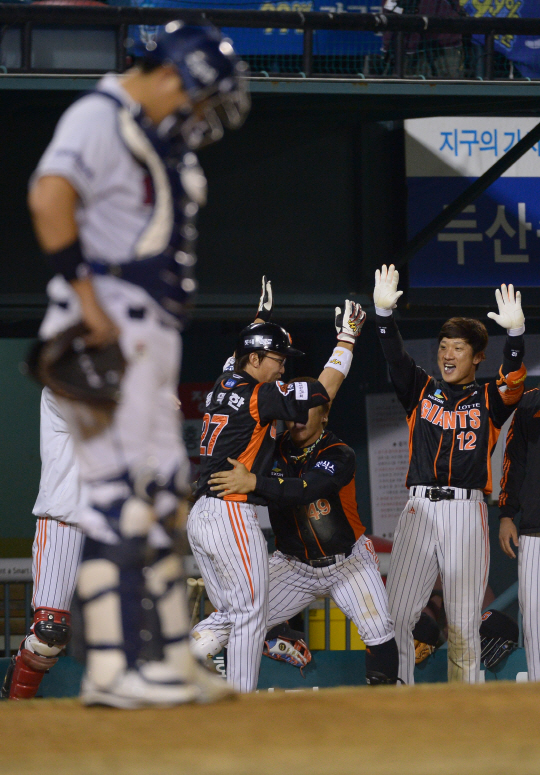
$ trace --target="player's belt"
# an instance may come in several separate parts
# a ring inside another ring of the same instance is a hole
[[[352,552],[352,549],[350,549],[345,552],[340,554],[328,556],[311,560],[294,556],[294,559],[296,559],[303,563],[315,568],[327,567],[333,565],[342,560],[350,556]]]
[[[466,499],[470,499],[477,490],[465,489],[457,489],[437,487],[412,486],[409,491],[410,497],[420,497],[427,498],[434,503],[443,500]]]

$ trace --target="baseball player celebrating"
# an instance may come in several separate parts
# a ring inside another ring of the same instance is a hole
[[[501,547],[507,556],[515,558],[514,548],[519,546],[518,559],[519,603],[523,619],[524,641],[529,681],[540,681],[540,637],[538,625],[538,614],[540,607],[538,584],[540,569],[540,495],[539,488],[540,452],[539,436],[540,428],[540,390],[534,389],[525,394],[514,415],[507,437],[499,500],[500,516],[500,526],[499,539]],[[520,514],[518,540],[518,529],[513,519]]]
[[[256,689],[267,624],[268,598],[268,554],[267,545],[256,516],[255,505],[267,505],[265,496],[232,492],[220,499],[211,491],[210,476],[226,468],[228,458],[234,458],[258,475],[269,475],[274,457],[277,420],[306,423],[310,408],[326,404],[334,397],[350,367],[354,340],[359,335],[364,314],[359,306],[347,300],[343,313],[337,308],[336,317],[339,341],[318,380],[313,382],[302,381],[285,384],[280,380],[287,357],[297,357],[303,354],[292,347],[289,334],[277,324],[263,321],[251,324],[241,332],[235,353],[235,370],[222,373],[207,398],[207,413],[204,418],[201,439],[201,469],[196,502],[188,519],[188,537],[215,611],[195,628],[196,647],[202,657],[228,643],[227,681],[244,693]],[[271,314],[271,308],[262,310],[262,298],[257,320]]]
[[[85,536],[76,523],[78,511],[84,502],[84,491],[79,479],[79,467],[75,457],[73,440],[56,398],[50,389],[45,387],[42,392],[40,408],[40,451],[42,467],[39,492],[33,512],[38,517],[33,547],[33,589],[32,606],[34,614],[32,627],[8,668],[2,689],[2,697],[17,700],[35,697],[44,674],[58,661],[58,656],[70,639],[71,632],[70,607],[75,587],[78,568]]]
[[[483,359],[489,336],[480,320],[453,317],[443,325],[439,335],[438,364],[442,379],[431,377],[407,354],[392,313],[402,292],[397,290],[398,274],[392,265],[376,271],[374,298],[379,336],[396,393],[406,412],[409,429],[409,467],[406,482],[410,497],[400,517],[394,539],[387,585],[391,615],[394,621],[400,657],[399,675],[407,683],[414,683],[415,650],[412,630],[429,598],[437,573],[441,574],[448,625],[448,678],[453,681],[478,682],[480,669],[480,636],[481,608],[487,582],[489,565],[489,542],[486,506],[482,494],[491,492],[491,458],[501,427],[521,399],[526,371],[522,363],[524,323],[519,291],[515,295],[512,284],[495,292],[500,313],[487,313],[508,332],[499,379],[481,385],[475,380],[476,369]]]
[[[190,655],[188,618],[181,583],[181,569],[163,525],[173,523],[188,487],[189,464],[181,439],[178,415],[169,395],[176,391],[181,357],[181,329],[185,305],[196,286],[193,276],[196,213],[205,200],[205,180],[192,148],[222,137],[223,126],[238,127],[250,106],[240,75],[245,72],[230,43],[213,27],[192,27],[171,21],[126,77],[104,76],[95,91],[83,97],[66,111],[33,177],[29,200],[38,239],[57,275],[49,286],[51,304],[40,334],[47,339],[82,319],[87,329],[86,347],[102,347],[118,341],[127,365],[116,411],[104,419],[87,404],[62,401],[62,411],[73,433],[82,480],[88,488],[88,505],[79,512],[79,522],[87,536],[77,585],[83,608],[88,665],[80,696],[86,704],[100,703],[127,708],[214,699],[227,692],[225,685],[202,670]],[[152,639],[162,645],[163,660],[138,666],[141,645]],[[154,632],[141,625],[141,611],[154,611]]]
[[[287,421],[287,431],[279,437],[270,478],[251,472],[241,463],[232,459],[233,470],[214,474],[210,480],[211,489],[224,498],[231,493],[251,493],[267,499],[277,550],[270,559],[268,628],[291,618],[320,596],[329,595],[343,612],[353,621],[366,645],[366,678],[368,684],[396,683],[398,675],[398,654],[393,625],[388,612],[388,601],[372,542],[365,537],[356,502],[355,481],[356,461],[354,451],[326,428],[330,406],[326,404],[310,409],[307,423]],[[227,631],[213,632],[220,645],[226,643]],[[311,377],[299,381],[314,382]]]

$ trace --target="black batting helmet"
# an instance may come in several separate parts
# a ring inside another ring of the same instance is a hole
[[[239,336],[235,352],[236,359],[239,359],[251,352],[261,351],[260,350],[282,354],[288,357],[295,357],[304,356],[303,352],[291,346],[292,342],[291,337],[285,329],[275,323],[266,322],[262,323],[253,323],[243,329]]]

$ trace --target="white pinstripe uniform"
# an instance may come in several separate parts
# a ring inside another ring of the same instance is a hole
[[[388,615],[388,603],[386,591],[380,574],[378,559],[371,540],[363,535],[357,540],[349,557],[337,555],[338,563],[325,567],[315,568],[277,550],[270,559],[268,629],[294,616],[305,608],[318,597],[329,596],[343,613],[354,622],[363,641],[368,645],[379,645],[394,637],[393,623]]]
[[[400,517],[394,539],[387,584],[392,616],[396,622],[396,637],[400,651],[400,677],[408,684],[414,683],[415,648],[412,631],[430,597],[437,574],[441,573],[445,606],[449,625],[448,658],[448,679],[476,683],[479,679],[481,647],[479,631],[481,620],[481,608],[487,583],[489,568],[489,537],[486,506],[481,490],[472,490],[470,499],[465,499],[467,492],[454,487],[455,500],[430,501],[425,495],[426,487],[410,487],[410,497]]]
[[[529,681],[540,681],[540,535],[528,535],[522,533],[519,537],[518,564],[519,604],[523,619],[523,631]]]
[[[84,493],[79,480],[79,470],[75,455],[73,441],[56,398],[49,388],[43,388],[40,407],[40,450],[42,466],[39,492],[33,512],[37,518],[36,531],[33,546],[33,590],[32,605],[34,609],[42,607],[69,611],[75,587],[78,567],[84,542],[84,535],[77,525],[76,511],[84,501]]]
[[[233,502],[224,502],[217,498],[202,496],[191,511],[188,523],[188,534],[191,546],[205,582],[208,596],[216,610],[193,630],[211,630],[223,646],[228,646],[227,680],[241,691],[248,692],[256,689],[266,629],[268,606],[268,552],[266,540],[259,525],[255,505]]]

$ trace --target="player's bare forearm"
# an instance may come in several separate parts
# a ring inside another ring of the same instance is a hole
[[[514,551],[511,546],[511,541],[517,548],[519,543],[517,528],[512,519],[508,517],[504,517],[500,519],[499,541],[502,551],[509,557],[515,559],[516,556]]]
[[[345,378],[344,374],[340,371],[331,367],[325,367],[317,379],[325,388],[331,400],[334,399]],[[352,353],[354,346],[346,342],[339,342],[338,345],[344,349],[348,350]]]
[[[76,219],[76,211],[79,197],[75,189],[66,179],[59,176],[46,176],[39,179],[31,188],[28,199],[28,204],[32,217],[35,233],[41,248],[46,253],[54,253],[74,243],[78,237],[78,227]]]

